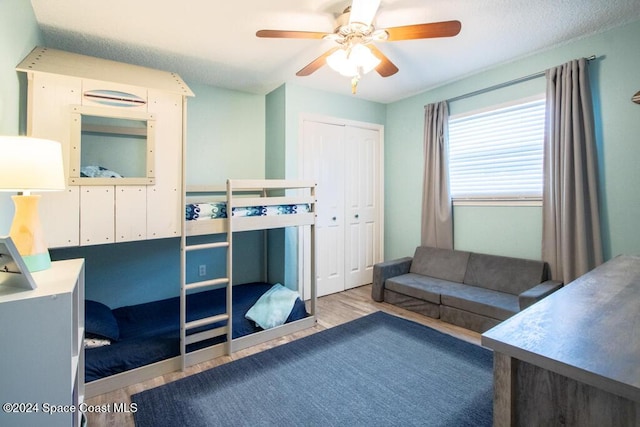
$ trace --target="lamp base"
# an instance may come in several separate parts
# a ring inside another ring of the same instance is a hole
[[[48,251],[39,254],[31,255],[27,255],[22,257],[25,264],[30,272],[34,272],[49,269],[51,266],[51,261],[50,256]]]
[[[15,212],[9,235],[12,239],[30,272],[33,272],[47,269],[51,267],[51,262],[49,253],[45,243],[38,213],[38,203],[41,196],[37,195],[14,195],[12,197],[15,207]]]

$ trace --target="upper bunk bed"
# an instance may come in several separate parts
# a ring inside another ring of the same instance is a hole
[[[232,232],[259,230],[294,226],[311,225],[315,223],[315,184],[311,181],[279,180],[228,180],[226,186],[188,186],[186,190],[185,223],[185,235],[190,236],[226,233],[230,227]],[[297,194],[282,195],[283,191],[291,192],[295,189]],[[233,212],[228,222],[228,211]]]

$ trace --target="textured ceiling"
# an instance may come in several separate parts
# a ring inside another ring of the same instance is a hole
[[[182,2],[163,0],[121,0],[99,1],[75,0],[31,0],[37,21],[42,29],[46,46],[53,48],[175,72],[187,81],[260,94],[265,94],[286,82],[339,93],[350,94],[350,80],[325,67],[307,77],[297,77],[294,73],[335,44],[328,40],[261,39],[254,36],[258,29],[276,29],[333,32],[336,17],[351,2],[330,0],[236,0],[232,2],[197,0]],[[356,97],[385,103],[391,102],[487,68],[538,52],[574,39],[640,19],[640,0],[568,0],[558,1],[522,0],[382,0],[375,24],[380,28],[457,19],[462,22],[462,30],[457,37],[380,43],[376,45],[401,69],[397,74],[384,79],[373,71],[361,79]]]

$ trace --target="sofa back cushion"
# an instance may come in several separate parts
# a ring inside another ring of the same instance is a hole
[[[414,256],[409,272],[446,280],[462,283],[464,278],[470,253],[468,252],[444,249],[423,246],[419,246],[416,250]]]
[[[517,295],[534,286],[546,280],[546,274],[545,263],[541,261],[530,260],[515,258],[483,254],[471,253],[463,283]]]

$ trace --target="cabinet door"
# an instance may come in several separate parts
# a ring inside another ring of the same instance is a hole
[[[380,135],[378,130],[347,126],[345,142],[345,160],[346,164],[345,177],[345,204],[346,210],[345,229],[345,288],[351,288],[372,283],[373,273],[373,265],[379,261],[378,212],[380,190],[379,185],[379,167]]]
[[[80,245],[91,245],[109,243],[114,243],[115,217],[115,205],[114,186],[80,186]]]
[[[146,207],[147,191],[146,186],[115,186],[115,242],[122,242],[146,239],[147,229],[146,231],[147,216]]]
[[[40,193],[41,197],[39,208],[39,212],[47,246],[51,248],[74,246],[80,245],[79,221],[80,213],[79,206],[80,200],[79,191],[79,187],[73,187],[69,186],[64,191]]]

